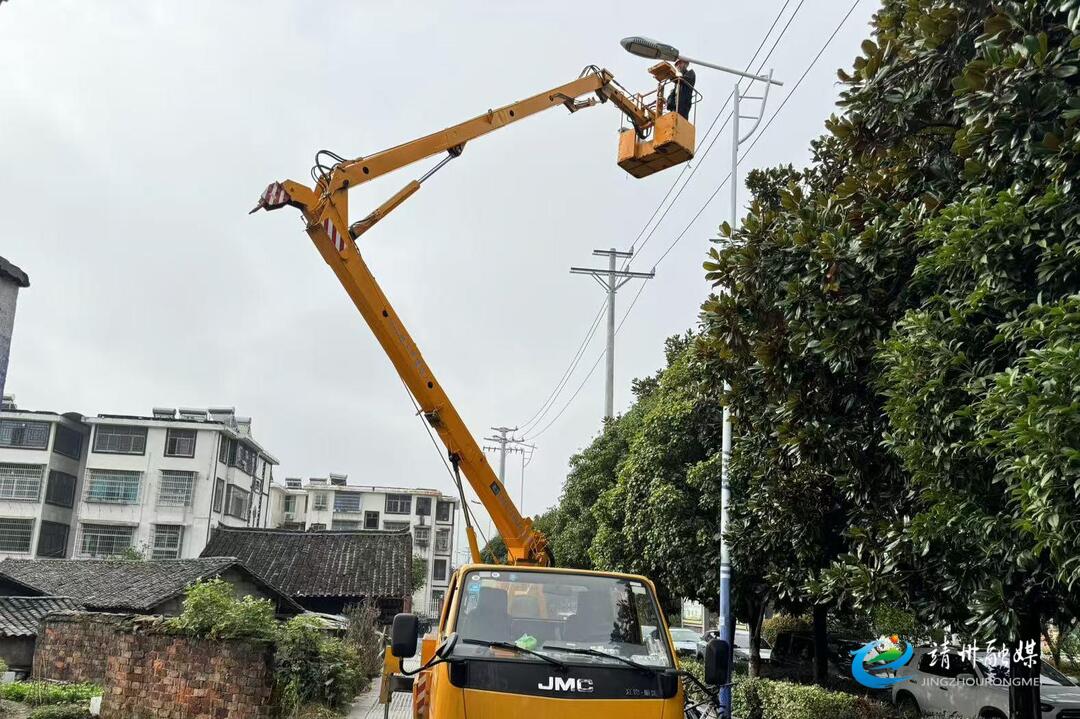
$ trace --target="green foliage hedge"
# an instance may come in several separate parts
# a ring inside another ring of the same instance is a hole
[[[91,697],[103,695],[102,688],[96,685],[87,683],[75,684],[59,684],[44,682],[18,682],[7,684],[0,684],[0,698],[12,701],[21,702],[35,706],[80,703],[88,702]]]
[[[892,719],[897,716],[893,708],[864,697],[825,689],[816,686],[761,679],[745,678],[736,681],[733,692],[733,714],[741,719]]]
[[[761,636],[771,645],[775,644],[778,635],[782,632],[807,632],[811,630],[812,626],[810,619],[805,616],[793,616],[788,614],[778,613],[762,622]]]

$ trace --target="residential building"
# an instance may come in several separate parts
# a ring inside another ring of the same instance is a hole
[[[0,556],[70,557],[74,543],[73,525],[79,497],[79,487],[87,457],[89,429],[80,415],[19,410],[8,396],[0,415]]]
[[[266,526],[271,517],[270,490],[276,459],[251,436],[251,418],[237,417],[234,408],[187,409],[155,408],[149,416],[101,414],[95,417],[20,411],[11,402],[0,414],[0,557],[32,556],[90,558],[114,557],[132,550],[151,559],[198,558],[213,526]]]
[[[213,532],[204,554],[235,557],[254,572],[280,588],[307,610],[341,615],[351,605],[372,602],[378,608],[383,622],[390,623],[396,613],[412,610],[409,590],[412,550],[411,538],[407,531],[358,530],[350,531],[300,531],[265,529],[244,529],[219,526]]]
[[[344,531],[353,530],[409,530],[412,536],[413,554],[424,560],[426,576],[424,586],[412,596],[412,610],[424,614],[436,614],[441,607],[452,570],[458,498],[432,489],[349,485],[345,474],[331,474],[326,477],[314,477],[307,480],[291,477],[271,488],[272,526],[283,529],[324,530]]]

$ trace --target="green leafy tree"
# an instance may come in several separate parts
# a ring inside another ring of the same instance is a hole
[[[420,590],[426,585],[427,579],[427,560],[418,556],[413,556],[410,569],[409,593],[414,594]]]

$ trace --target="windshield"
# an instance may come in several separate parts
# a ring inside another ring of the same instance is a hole
[[[589,649],[621,657],[654,668],[673,668],[667,645],[656,628],[660,625],[658,608],[652,594],[642,582],[636,580],[538,571],[488,571],[469,572],[465,577],[454,628],[462,640],[473,640],[482,644],[459,642],[454,655],[535,662],[543,660],[527,653],[482,645],[493,642],[505,642],[553,656],[567,663],[617,664],[618,660],[598,656],[573,653],[566,649]]]

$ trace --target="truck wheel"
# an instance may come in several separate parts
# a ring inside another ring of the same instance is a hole
[[[896,703],[899,715],[905,719],[918,719],[921,715],[921,711],[917,701],[910,693],[902,693],[897,696]]]

